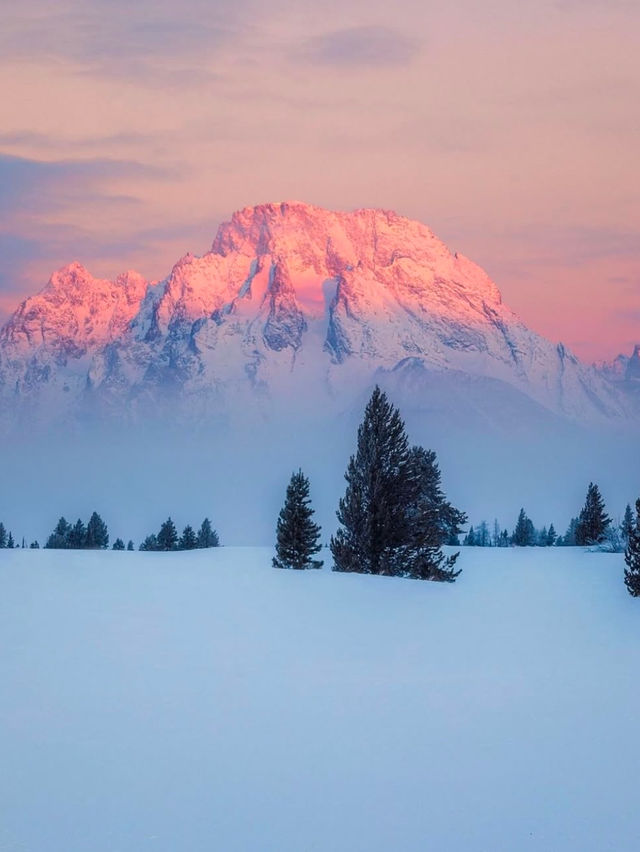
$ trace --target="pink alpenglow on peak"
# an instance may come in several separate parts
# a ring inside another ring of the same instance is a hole
[[[410,385],[419,396],[434,376],[446,376],[445,392],[463,377],[474,382],[497,382],[550,411],[576,420],[635,417],[632,400],[604,372],[580,363],[571,353],[529,330],[503,302],[499,290],[482,269],[463,256],[452,252],[424,225],[390,211],[370,209],[339,213],[295,201],[244,208],[219,227],[210,251],[200,258],[189,254],[180,259],[163,282],[150,283],[131,271],[111,281],[94,278],[77,262],[57,271],[39,295],[26,299],[0,333],[0,397],[12,398],[12,415],[24,408],[45,420],[55,413],[92,409],[121,418],[135,403],[167,416],[219,413],[240,397],[244,405],[266,400],[277,406],[311,391],[343,400],[381,378]]]

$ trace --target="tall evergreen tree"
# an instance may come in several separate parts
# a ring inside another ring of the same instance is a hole
[[[279,514],[276,532],[276,555],[273,559],[273,566],[277,568],[303,569],[310,568],[321,568],[323,561],[312,557],[321,550],[320,535],[321,529],[313,520],[314,511],[311,506],[309,479],[299,470],[292,475],[286,491],[285,503]]]
[[[440,484],[440,472],[433,452],[419,447],[409,448],[405,427],[398,411],[377,386],[366,407],[363,421],[358,430],[356,454],[351,457],[346,474],[347,487],[337,513],[341,526],[331,541],[334,570],[449,580],[455,579],[459,572],[451,571],[456,557],[444,558],[439,547],[459,530],[466,517],[445,500]]]
[[[81,549],[87,546],[87,532],[84,524],[81,519],[78,519],[76,523],[70,529],[68,537],[68,546],[72,549]]]
[[[6,547],[7,541],[7,534],[6,529],[0,521],[0,549]]]
[[[636,502],[636,515],[635,520],[629,533],[627,546],[625,552],[625,560],[627,567],[624,574],[625,583],[630,594],[635,597],[640,596],[640,498]]]
[[[414,489],[408,440],[399,412],[377,385],[366,407],[363,421],[358,430],[356,454],[351,457],[345,476],[347,483],[345,495],[340,501],[337,516],[341,526],[331,540],[331,550],[334,561],[334,570],[372,574],[397,574],[396,558],[398,549],[404,543],[406,508]]]
[[[585,504],[579,516],[575,534],[576,545],[585,546],[600,543],[605,540],[607,529],[612,521],[605,511],[604,501],[596,484],[589,483]]]
[[[97,512],[94,511],[87,525],[86,540],[86,547],[89,549],[105,549],[108,547],[109,539],[107,526]]]
[[[551,523],[548,530],[547,535],[547,546],[554,546],[558,538],[553,523]]]
[[[200,527],[197,537],[197,548],[204,548],[219,547],[219,536],[215,529],[213,529],[209,519],[205,518]]]
[[[175,550],[178,542],[178,534],[174,523],[170,516],[161,526],[160,530],[157,536],[157,541],[158,549],[164,551]]]
[[[627,504],[623,518],[620,527],[620,532],[624,543],[626,544],[634,527],[634,522],[633,513],[630,504]]]
[[[196,549],[197,545],[197,538],[193,528],[188,524],[184,529],[180,538],[177,546],[179,550],[187,550]]]

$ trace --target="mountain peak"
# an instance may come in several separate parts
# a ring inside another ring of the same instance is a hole
[[[507,383],[548,408],[577,418],[594,411],[605,417],[622,411],[615,394],[599,375],[530,330],[503,303],[498,288],[480,267],[451,250],[424,225],[389,210],[363,208],[351,211],[334,211],[296,201],[261,204],[236,211],[218,230],[210,252],[201,257],[185,254],[160,284],[150,284],[132,270],[111,281],[95,278],[77,261],[57,271],[40,294],[24,302],[0,334],[0,389],[30,398],[62,386],[68,400],[105,399],[117,408],[139,398],[162,406],[169,388],[188,404],[206,408],[208,400],[245,393],[265,395],[319,387],[332,394],[384,371],[402,375],[437,374],[461,375]]]

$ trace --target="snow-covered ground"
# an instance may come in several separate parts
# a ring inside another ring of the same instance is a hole
[[[640,832],[638,793],[640,758],[640,602],[629,598],[622,581],[623,557],[572,550],[462,550],[460,581],[447,585],[319,572],[284,572],[270,568],[271,550],[264,548],[225,548],[182,554],[0,551],[0,849],[7,852],[361,852],[488,852],[524,850],[637,851]]]

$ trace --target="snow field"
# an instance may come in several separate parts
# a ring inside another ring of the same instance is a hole
[[[176,554],[48,551],[0,552],[0,849],[24,852],[265,852],[387,852],[535,850],[636,850],[640,824],[637,805],[639,738],[640,604],[629,597],[622,581],[623,557],[576,549],[463,549],[459,563],[464,572],[454,585],[313,571],[291,573],[270,568],[272,549],[236,547]]]

